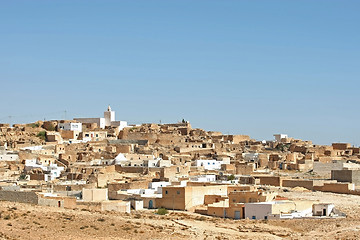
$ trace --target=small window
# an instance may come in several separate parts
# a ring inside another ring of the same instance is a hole
[[[180,194],[180,191],[177,191],[177,194]]]
[[[166,189],[165,194],[168,194],[168,191]]]

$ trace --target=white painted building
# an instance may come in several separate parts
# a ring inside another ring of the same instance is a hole
[[[245,218],[254,219],[268,219],[268,216],[272,214],[272,207],[274,203],[275,202],[261,202],[257,203],[245,203]]]
[[[119,153],[115,158],[115,165],[121,165],[127,162],[128,162],[128,161],[124,154],[123,153]]]
[[[95,159],[91,161],[90,160],[90,165],[95,166],[106,166],[113,165],[115,164],[115,160],[113,159]]]
[[[199,167],[203,167],[206,170],[217,170],[221,169],[221,165],[223,164],[223,161],[213,160],[195,160],[195,166]]]
[[[105,124],[106,127],[111,126],[111,123],[115,121],[115,111],[112,111],[110,106],[109,104],[107,111],[104,112]]]
[[[242,155],[245,161],[250,162],[257,162],[259,159],[259,153],[242,153]]]
[[[24,147],[20,149],[22,150],[26,150],[35,151],[39,151],[43,149],[43,146],[41,145],[37,145],[39,146],[34,146]]]
[[[170,182],[166,182],[162,181],[163,182],[151,182],[148,184],[148,188],[154,190],[156,194],[162,194],[162,187],[170,186],[171,184]]]
[[[82,132],[82,123],[76,123],[68,122],[66,123],[59,123],[58,126],[59,129],[67,131],[75,131]]]
[[[154,156],[154,159],[147,160],[143,160],[143,166],[148,167],[169,167],[173,164],[171,164],[171,160],[164,160],[160,158],[155,158]]]
[[[105,126],[107,127],[111,126],[112,127],[119,127],[119,130],[121,130],[126,127],[128,126],[126,121],[115,121],[115,111],[112,111],[110,106],[109,104],[107,111],[104,112]]]
[[[125,128],[126,127],[128,127],[127,121],[112,121],[111,124],[112,127],[119,127],[119,130],[121,130]]]
[[[245,218],[254,219],[283,219],[287,218],[287,219],[307,217],[312,217],[312,205],[311,201],[307,201],[307,203],[303,203],[292,201],[271,201],[269,202],[263,202],[245,203]]]
[[[16,153],[4,151],[0,151],[0,161],[17,161],[19,158],[18,154]]]
[[[104,112],[104,117],[102,118],[75,118],[73,119],[81,123],[95,123],[97,124],[99,128],[103,129],[106,127],[111,127],[109,126],[115,127],[119,127],[120,130],[128,126],[126,121],[115,121],[115,111],[112,111],[110,106],[109,104],[107,111]]]
[[[60,177],[62,171],[64,171],[64,167],[57,166],[57,164],[54,164],[52,163],[47,166],[42,165],[37,159],[32,159],[28,160],[25,160],[25,170],[28,171],[38,168],[42,169],[44,173],[44,180],[47,181],[54,180],[59,177]]]
[[[313,213],[313,216],[330,216],[335,206],[333,205],[335,204],[327,203],[318,203],[314,204],[312,209]]]
[[[99,128],[104,129],[105,127],[105,118],[75,118],[73,119],[81,123],[95,123],[97,124]]]
[[[276,142],[281,142],[282,139],[284,139],[288,138],[288,135],[286,134],[275,134],[273,135],[274,137]]]
[[[190,177],[190,181],[195,182],[215,182],[216,180],[216,175],[196,175],[198,176],[194,176]]]

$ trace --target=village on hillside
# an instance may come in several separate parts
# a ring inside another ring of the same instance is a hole
[[[207,216],[230,219],[252,219],[257,220],[307,218],[322,219],[346,217],[333,202],[302,199],[292,199],[282,194],[292,190],[305,191],[328,192],[353,195],[360,195],[360,148],[346,143],[332,143],[332,145],[316,145],[311,142],[290,137],[285,134],[274,134],[269,141],[257,141],[246,135],[226,135],[218,132],[192,128],[190,122],[183,120],[178,123],[128,125],[127,121],[117,121],[113,110],[109,106],[101,118],[76,118],[72,120],[61,120],[41,121],[25,124],[0,124],[0,200],[60,208],[119,212],[128,213],[135,212],[140,213],[150,208],[158,214],[170,211],[184,211]]]

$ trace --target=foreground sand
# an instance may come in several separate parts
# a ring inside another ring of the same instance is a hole
[[[25,204],[6,202],[0,202],[0,239],[125,239],[248,239],[358,239],[360,235],[360,196],[355,196],[316,192],[285,192],[280,195],[297,199],[303,199],[320,200],[324,202],[333,202],[349,216],[345,219],[316,219],[256,221],[250,220],[234,220],[208,217],[186,212],[171,212],[165,216],[159,216],[148,210],[129,214],[74,210],[69,210]]]

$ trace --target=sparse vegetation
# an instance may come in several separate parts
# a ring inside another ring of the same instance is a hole
[[[43,140],[46,140],[46,131],[40,131],[36,136]]]
[[[197,218],[196,219],[196,220],[201,221],[205,221],[206,219],[206,217],[202,216]]]
[[[32,123],[30,124],[25,125],[28,127],[37,128],[41,126],[37,123]]]
[[[159,208],[158,210],[157,208],[156,214],[159,215],[164,215],[168,214],[168,210],[164,208]]]
[[[125,231],[128,231],[132,229],[132,228],[128,226],[124,226],[122,229]]]
[[[25,173],[21,173],[19,177],[19,180],[26,180],[27,179],[27,175]]]
[[[231,175],[227,177],[227,180],[230,181],[235,180],[235,176],[233,175]]]

